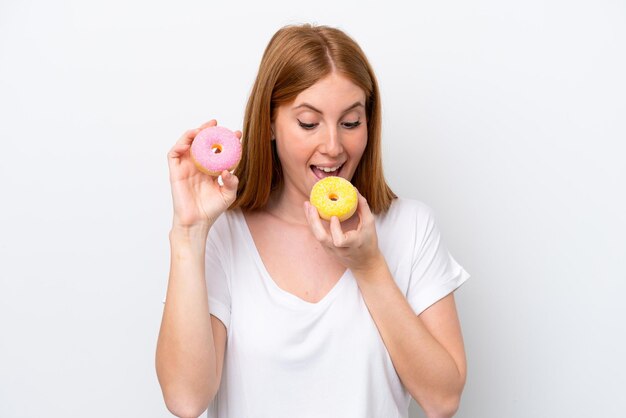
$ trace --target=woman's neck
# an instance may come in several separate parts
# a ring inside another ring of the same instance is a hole
[[[303,225],[308,225],[304,210],[304,202],[306,199],[300,194],[288,193],[284,187],[273,192],[265,209],[268,214],[290,224]]]

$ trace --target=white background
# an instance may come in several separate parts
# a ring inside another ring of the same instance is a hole
[[[626,174],[626,4],[622,1],[448,1],[405,3],[363,1],[267,2],[204,2],[3,0],[0,4],[0,402],[0,417],[168,417],[154,371],[154,355],[169,267],[168,235],[172,212],[165,154],[182,133],[214,117],[229,129],[241,129],[244,106],[263,51],[272,34],[285,23],[310,22],[338,26],[358,40],[376,70],[383,94],[385,170],[390,184],[399,195],[421,200],[433,208],[450,252],[473,276],[457,293],[469,364],[469,376],[458,418],[621,416],[626,385],[625,342]],[[411,417],[422,416],[414,404]]]

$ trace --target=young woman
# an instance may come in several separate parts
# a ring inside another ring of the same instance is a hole
[[[397,198],[384,181],[381,158],[381,120],[380,97],[375,76],[361,48],[344,33],[334,28],[304,25],[284,27],[273,36],[264,54],[245,113],[242,137],[243,158],[234,173],[222,172],[223,185],[196,170],[189,156],[190,143],[201,128],[218,124],[213,120],[184,134],[167,154],[175,215],[170,235],[171,269],[156,356],[157,373],[168,409],[179,417],[197,417],[208,407],[208,417],[378,417],[407,417],[411,395],[430,417],[451,417],[457,410],[467,371],[463,343],[453,293],[469,276],[444,247],[430,208],[419,201]],[[345,221],[322,221],[308,200],[314,182],[331,174],[349,179],[360,192],[356,215]]]

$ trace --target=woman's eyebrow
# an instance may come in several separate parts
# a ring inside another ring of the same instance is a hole
[[[293,108],[292,110],[295,110],[300,108],[305,107],[320,114],[321,115],[323,115],[323,112],[310,104],[306,103],[303,103]],[[344,114],[358,107],[365,107],[362,102],[358,101],[357,101],[342,112]]]

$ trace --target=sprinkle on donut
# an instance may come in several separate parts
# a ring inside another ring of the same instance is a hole
[[[349,181],[341,177],[333,176],[329,176],[316,182],[311,191],[310,198],[310,203],[315,206],[321,218],[329,221],[333,216],[337,216],[341,222],[350,218],[356,211],[358,200],[357,190]]]
[[[191,156],[194,163],[199,170],[211,176],[217,177],[225,170],[232,171],[241,159],[242,151],[241,143],[235,133],[226,128],[218,126],[204,128],[196,136],[191,146]]]

